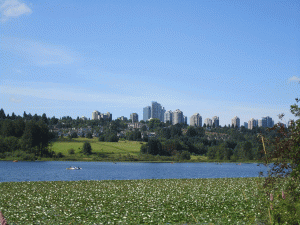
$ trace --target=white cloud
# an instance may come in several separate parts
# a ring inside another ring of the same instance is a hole
[[[12,96],[9,98],[10,101],[16,103],[20,103],[22,100],[20,98],[16,98]]]
[[[1,18],[1,22],[5,22],[6,21],[10,18],[16,18],[24,14],[31,14],[32,12],[32,11],[26,4],[21,2],[18,0],[6,0],[0,7]]]
[[[69,50],[63,46],[59,46],[51,44],[47,44],[36,41],[32,41],[23,39],[10,37],[11,38],[6,37],[2,39],[2,49],[13,53],[22,57],[26,60],[31,62],[37,65],[44,66],[51,65],[70,64],[74,62],[77,58],[74,53]]]
[[[287,80],[290,82],[300,82],[300,78],[296,76],[292,76],[294,77],[291,77]]]

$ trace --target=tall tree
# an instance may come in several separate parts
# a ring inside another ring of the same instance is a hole
[[[45,113],[43,113],[42,116],[41,120],[42,118],[42,120],[45,124],[49,124],[48,118],[47,117]]]
[[[2,107],[0,110],[0,119],[6,119],[6,116],[4,111]]]
[[[1,130],[1,132],[2,136],[6,137],[15,136],[15,133],[14,124],[11,120],[7,119],[2,123]]]

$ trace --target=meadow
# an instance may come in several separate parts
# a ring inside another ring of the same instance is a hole
[[[261,178],[224,178],[222,179],[183,179],[149,180],[80,181],[68,182],[63,181],[49,182],[18,182],[0,183],[0,208],[9,224],[169,224],[181,224],[185,223],[194,224],[260,224],[260,218],[265,218],[268,209],[264,210],[258,187],[263,183]]]
[[[52,160],[59,160],[82,161],[174,161],[174,157],[158,156],[144,155],[140,154],[141,145],[147,142],[130,141],[108,142],[99,142],[97,138],[90,139],[84,138],[75,138],[70,140],[67,138],[59,139],[51,144],[51,151],[54,151],[56,154],[61,153],[65,156],[59,159],[55,158]],[[89,155],[85,155],[81,153],[82,148],[85,141],[89,142],[91,145],[93,154]],[[207,157],[203,156],[196,156],[192,155],[190,161],[194,161],[201,162],[207,161]],[[74,154],[69,154],[70,149],[74,149]],[[43,158],[40,160],[48,160],[50,159]]]

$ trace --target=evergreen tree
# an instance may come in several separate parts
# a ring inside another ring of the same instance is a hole
[[[91,146],[89,142],[84,142],[83,147],[83,153],[87,155],[88,155],[92,154],[92,150]]]
[[[4,111],[2,107],[0,110],[0,119],[6,119],[6,116]]]

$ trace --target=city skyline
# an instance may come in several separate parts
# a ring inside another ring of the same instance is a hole
[[[231,120],[236,114],[240,119],[241,125],[253,118],[259,120],[266,116],[272,117],[274,123],[281,122],[287,124],[290,119],[296,119],[290,112],[290,105],[294,104],[299,91],[300,72],[300,29],[298,25],[300,2],[296,0],[276,1],[269,0],[263,1],[258,0],[242,2],[226,0],[206,1],[177,1],[171,2],[117,1],[57,1],[43,2],[35,0],[1,0],[0,7],[1,44],[0,49],[0,107],[8,114],[22,115],[24,111],[33,115],[46,113],[48,117],[54,116],[58,118],[65,116],[91,118],[91,113],[96,109],[102,112],[111,112],[114,119],[123,116],[129,117],[134,111],[142,118],[144,107],[152,101],[157,101],[168,110],[180,109],[189,120],[194,113],[199,113],[203,119],[219,116],[221,126],[231,124]],[[276,116],[282,113],[286,114],[282,121]]]

